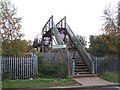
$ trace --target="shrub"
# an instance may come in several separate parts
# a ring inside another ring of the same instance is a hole
[[[39,77],[44,77],[57,78],[66,78],[67,74],[67,65],[63,63],[58,63],[60,62],[56,63],[50,63],[47,61],[43,61],[41,56],[39,56],[38,61],[38,67]]]
[[[100,76],[101,78],[112,82],[116,82],[116,83],[120,82],[119,78],[120,76],[120,74],[110,72],[106,72],[101,75],[103,76]]]
[[[13,72],[11,71],[5,71],[2,76],[2,80],[8,79],[8,80],[12,79],[12,76]]]

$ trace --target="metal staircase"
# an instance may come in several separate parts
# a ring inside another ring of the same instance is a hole
[[[60,23],[59,21],[56,25],[59,30],[63,30],[66,37],[67,34],[69,38],[69,40],[71,40],[73,44],[74,45],[70,46],[76,50],[72,51],[73,52],[78,52],[73,54],[73,55],[70,56],[74,59],[74,64],[76,65],[73,66],[74,70],[74,75],[73,73],[74,77],[83,76],[94,76],[93,73],[94,75],[94,70],[92,69],[94,69],[93,65],[93,61],[88,54],[85,49],[82,45],[81,43],[74,34],[70,27],[69,26],[66,21],[66,17],[64,17],[61,21],[60,19]],[[71,52],[70,50],[68,51]]]
[[[87,66],[84,62],[83,60],[76,60],[75,63],[75,75],[88,74],[90,74],[89,70]]]
[[[81,56],[77,53],[76,55],[75,53],[75,57],[74,55],[75,59],[74,57],[75,61],[74,73],[74,77],[80,77],[93,76],[89,69],[89,68],[85,62],[82,58],[83,57],[79,57]]]
[[[46,48],[52,49],[53,42],[53,38],[52,37],[54,36],[56,40],[58,45],[62,45],[66,44],[67,40],[66,42],[67,39],[73,43],[70,46],[68,43],[68,50],[64,49],[59,49],[60,52],[63,57],[63,58],[69,65],[70,64],[70,72],[71,76],[75,77],[86,76],[93,76],[94,72],[93,61],[88,54],[84,48],[81,43],[74,34],[70,27],[69,26],[66,21],[66,17],[65,17],[59,22],[55,25],[53,21],[53,16],[51,17],[50,18],[45,25],[42,30],[42,39],[41,44],[40,44],[42,48],[42,52],[46,51]],[[47,42],[47,44],[45,44],[46,42],[46,38],[49,38]],[[68,58],[70,62],[70,63],[68,63]]]

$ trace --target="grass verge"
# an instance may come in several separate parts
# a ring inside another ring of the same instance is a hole
[[[66,86],[79,84],[77,82],[71,79],[47,79],[39,78],[41,79],[27,80],[6,80],[2,82],[2,88],[28,88],[32,87],[30,88],[35,87],[48,87],[55,86],[53,87],[60,86]]]
[[[100,76],[100,78],[114,83],[120,83],[120,74],[107,72],[106,73],[102,73],[104,74]]]

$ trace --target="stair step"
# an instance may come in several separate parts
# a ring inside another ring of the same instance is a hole
[[[89,71],[85,72],[81,71],[83,72],[75,72],[75,75],[87,74],[91,74]]]
[[[75,69],[86,69],[87,68],[88,70],[88,67],[86,66],[75,66]]]
[[[75,62],[74,75],[75,73],[74,77],[80,77],[93,76],[93,73],[92,75],[87,65],[83,59],[83,58],[80,57],[82,56],[77,53],[76,52],[74,58]],[[72,56],[75,54],[71,53]]]
[[[80,75],[74,75],[73,78],[86,77],[96,77],[98,75],[94,74],[82,74]]]
[[[82,67],[86,67],[84,66],[88,67],[87,66],[86,64],[75,64],[75,66]]]
[[[81,60],[83,59],[79,57],[75,57],[75,59],[77,59]]]
[[[89,69],[75,69],[75,73],[77,71],[89,71]]]
[[[86,63],[83,61],[75,61],[75,63]]]
[[[75,62],[85,62],[83,60],[77,59],[79,60],[75,60]]]
[[[80,73],[81,74],[86,73],[90,73],[90,71],[75,71],[75,73]]]
[[[77,66],[88,66],[84,63],[76,63],[78,64],[74,64]]]
[[[81,66],[85,66],[87,64],[83,63],[75,63],[75,65]]]
[[[75,71],[76,74],[79,74],[77,73],[82,74],[90,74],[89,70],[87,71]]]
[[[82,70],[86,69],[90,70],[86,67],[84,68],[75,68],[75,70],[78,69],[82,69],[80,70],[84,69]]]

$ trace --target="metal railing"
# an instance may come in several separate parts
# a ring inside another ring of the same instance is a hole
[[[54,30],[51,32],[53,32],[56,39],[58,45],[64,45],[64,43],[61,37],[60,38],[60,34],[56,26],[55,27],[55,23],[52,30]],[[64,49],[58,49],[60,50],[62,55],[63,55],[65,60],[67,59],[66,50]]]
[[[82,55],[82,57],[88,66],[91,72],[93,73],[93,69],[94,69],[93,65],[93,61],[84,48],[81,43],[74,34],[71,29],[66,22],[66,17],[65,17],[61,20],[59,21],[61,22],[59,22],[55,25],[53,21],[53,16],[51,16],[51,17],[47,22],[43,28],[42,31],[44,35],[48,30],[52,29],[51,30],[51,33],[54,34],[55,37],[58,45],[62,45],[66,44],[62,39],[61,35],[60,37],[60,33],[58,29],[59,28],[66,28],[66,30],[70,39],[71,39],[78,51],[79,55]],[[59,49],[61,53],[65,60],[69,59],[68,58],[72,61],[72,59],[70,55],[69,54],[69,58],[67,55],[67,51],[64,49]]]
[[[42,34],[44,34],[48,31],[53,27],[53,14],[48,21],[46,23],[42,29]]]
[[[70,73],[71,75],[74,75],[74,61],[69,53],[69,51],[67,50],[66,55],[67,55],[67,59],[71,60],[70,61],[69,64],[70,64]],[[66,28],[66,16],[62,19],[56,25],[57,28]],[[63,41],[63,40],[62,40]],[[67,54],[68,54],[68,55]]]
[[[85,49],[77,38],[74,34],[71,29],[66,22],[66,29],[69,35],[69,36],[74,43],[74,45],[75,45],[77,49],[79,54],[82,55],[83,60],[85,61],[89,68],[92,74],[93,72],[93,65],[91,57],[89,56]]]
[[[6,79],[4,78],[11,79],[28,79],[37,77],[38,73],[38,59],[36,55],[32,55],[34,56],[20,57],[2,57],[1,61],[2,67],[2,79]],[[8,76],[10,77],[6,77],[6,75]]]
[[[68,35],[74,44],[77,49],[79,53],[80,56],[81,54],[84,60],[88,66],[92,74],[93,72],[94,74],[94,63],[90,56],[88,54],[85,49],[82,45],[81,43],[74,34],[70,27],[69,26],[66,21],[66,17],[65,17],[56,24],[57,28],[66,28]]]
[[[74,69],[73,62],[74,64],[72,57],[70,55],[68,49],[67,51],[67,46],[66,49],[60,49],[61,53],[64,57],[64,58],[66,61],[68,65],[68,69],[71,69],[69,70],[71,71],[68,70],[69,74],[69,79],[71,74],[72,76],[74,71],[72,70],[74,70],[73,67]],[[56,38],[57,42],[59,45],[63,45],[66,44],[62,39],[60,36],[60,33],[57,28],[58,28],[57,25],[53,27],[53,31]],[[61,24],[63,25],[60,25],[60,29],[62,27],[63,29],[65,26],[66,25]],[[57,24],[59,25],[60,24],[62,23]],[[64,19],[63,18],[63,20],[64,20]],[[63,26],[64,26],[64,27],[63,27]]]
[[[59,21],[56,25],[57,28],[66,28],[66,15],[64,18]]]
[[[94,61],[95,70],[95,74],[100,75],[106,72],[119,73],[120,63],[118,57],[119,56],[110,56],[98,57],[94,57],[93,55],[93,58],[95,62]]]
[[[58,45],[64,45],[65,44],[62,39],[60,35],[60,33],[57,28],[53,21],[53,16],[50,17],[50,18],[44,26],[42,30],[42,35],[43,35],[50,30],[51,30],[51,36],[55,36],[55,38],[57,42]],[[66,63],[67,65],[67,56],[66,49],[63,49],[59,48],[58,50],[61,55],[63,59]],[[42,40],[43,40],[43,39],[42,38]]]

